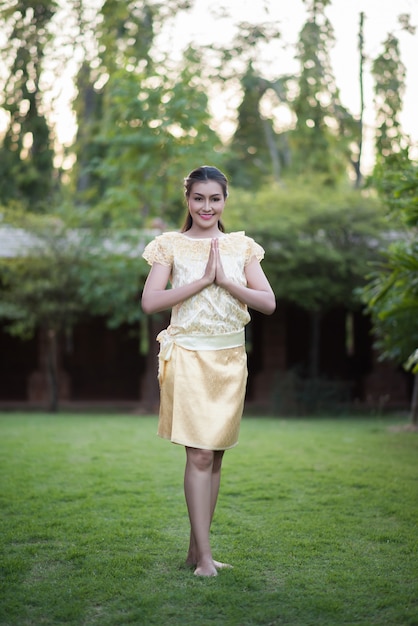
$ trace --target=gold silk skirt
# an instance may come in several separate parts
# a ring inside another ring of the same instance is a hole
[[[230,348],[207,350],[190,350],[173,344],[169,360],[159,359],[160,408],[158,427],[158,435],[175,443],[190,447],[212,450],[226,450],[237,445],[246,389],[247,375],[247,357],[244,345]]]

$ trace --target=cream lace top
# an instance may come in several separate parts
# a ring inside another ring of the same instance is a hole
[[[173,307],[169,331],[171,335],[186,334],[215,335],[239,331],[249,322],[250,316],[246,305],[240,302],[224,289],[216,285],[212,284],[183,302]],[[168,232],[157,237],[147,245],[143,253],[144,259],[151,265],[157,263],[171,267],[170,281],[173,288],[198,280],[203,276],[209,255],[211,238],[193,239],[183,233],[175,232]],[[264,258],[264,249],[241,231],[220,236],[219,248],[224,271],[230,279],[242,285],[246,285],[244,268],[254,256],[260,261]]]

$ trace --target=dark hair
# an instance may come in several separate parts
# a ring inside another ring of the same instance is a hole
[[[193,184],[197,182],[201,182],[214,181],[219,183],[222,188],[224,199],[228,198],[228,181],[225,175],[218,169],[212,166],[203,165],[193,170],[189,174],[184,180],[184,191],[186,199],[189,199]],[[181,232],[187,232],[192,226],[193,221],[189,212],[188,212],[184,223]],[[225,232],[225,228],[220,220],[218,222],[218,226],[221,232]]]

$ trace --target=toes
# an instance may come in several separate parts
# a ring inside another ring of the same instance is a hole
[[[233,567],[233,566],[227,563],[220,562],[218,561],[214,561],[214,566],[215,564],[216,569],[232,569]]]

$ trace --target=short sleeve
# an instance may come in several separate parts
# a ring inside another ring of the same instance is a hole
[[[159,235],[145,247],[142,257],[151,265],[154,263],[158,263],[162,265],[171,267],[173,263],[173,243],[170,237],[163,235]]]
[[[246,243],[245,266],[248,265],[252,258],[256,257],[259,262],[264,258],[265,252],[263,248],[250,237],[246,237]]]

